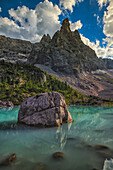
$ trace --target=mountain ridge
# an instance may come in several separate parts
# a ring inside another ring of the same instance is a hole
[[[47,35],[46,37],[45,34],[40,42],[40,43],[34,45],[30,55],[28,58],[28,63],[37,64],[44,64],[44,65],[49,67],[55,71],[60,74],[69,75],[73,75],[77,76],[78,73],[85,71],[90,71],[88,72],[94,71],[98,69],[105,69],[104,63],[102,59],[99,59],[96,55],[95,51],[83,43],[80,37],[78,30],[72,31],[70,29],[70,24],[68,18],[66,18],[63,22],[60,30],[59,30],[53,35],[52,39]]]
[[[106,69],[106,67],[105,63],[102,59],[97,57],[95,51],[93,50],[82,42],[80,35],[78,31],[79,30],[71,31],[70,27],[70,23],[67,17],[66,19],[64,19],[60,30],[56,31],[52,38],[48,34],[43,36],[40,42],[35,43],[33,44],[29,41],[22,40],[18,39],[15,39],[3,36],[0,36],[0,60],[4,60],[12,62],[23,62],[33,64],[42,64],[49,67],[54,71],[62,75],[72,75],[77,76],[78,73],[85,72],[89,72],[94,71],[98,69]]]

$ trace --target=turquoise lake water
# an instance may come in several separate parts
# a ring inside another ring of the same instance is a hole
[[[22,126],[18,126],[16,125],[19,107],[9,108],[0,108],[0,161],[5,159],[9,155],[15,153],[17,154],[17,158],[14,163],[9,166],[1,167],[0,165],[0,170],[46,170],[37,168],[40,162],[47,165],[49,170],[91,170],[95,169],[102,170],[104,165],[105,158],[112,158],[113,152],[113,107],[101,107],[73,106],[68,108],[74,121],[73,123],[65,124],[58,128],[45,128],[41,129],[33,128],[29,128]],[[62,152],[65,154],[65,158],[59,161],[52,158],[52,154],[55,152]],[[111,148],[107,149],[100,150],[96,149],[95,145],[105,145]]]

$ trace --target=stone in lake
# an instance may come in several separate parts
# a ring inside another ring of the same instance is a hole
[[[13,103],[10,101],[1,101],[0,99],[0,107],[14,107]]]
[[[72,118],[70,113],[67,108],[65,100],[62,94],[61,94],[57,92],[48,92],[40,94],[39,94],[35,96],[30,97],[24,100],[22,104],[21,103],[20,108],[18,116],[18,123],[23,123],[27,125],[30,125],[42,127],[50,127],[59,126],[63,124],[64,123],[72,122]]]
[[[53,157],[53,158],[57,160],[61,160],[64,159],[65,156],[64,153],[60,152],[56,152],[52,155]]]
[[[16,158],[16,154],[15,153],[11,155],[7,158],[1,162],[0,161],[0,166],[7,166],[11,164]]]

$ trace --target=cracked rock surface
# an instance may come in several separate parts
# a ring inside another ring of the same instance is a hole
[[[66,105],[64,97],[60,93],[56,92],[48,92],[40,94],[39,94],[35,96],[30,97],[24,100],[20,107],[19,113],[18,116],[18,121],[19,123],[23,123],[29,125],[39,126],[46,127],[50,127],[59,126],[63,124],[64,123],[72,122],[72,118],[71,115],[68,110]]]

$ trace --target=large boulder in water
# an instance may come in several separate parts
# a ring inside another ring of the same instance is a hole
[[[29,125],[42,126],[48,127],[59,126],[63,124],[64,123],[72,122],[72,118],[67,108],[66,103],[64,98],[61,93],[55,92],[47,92],[45,93],[39,94],[35,96],[30,97],[24,100],[20,107],[19,113],[18,116],[18,123],[23,123]]]

